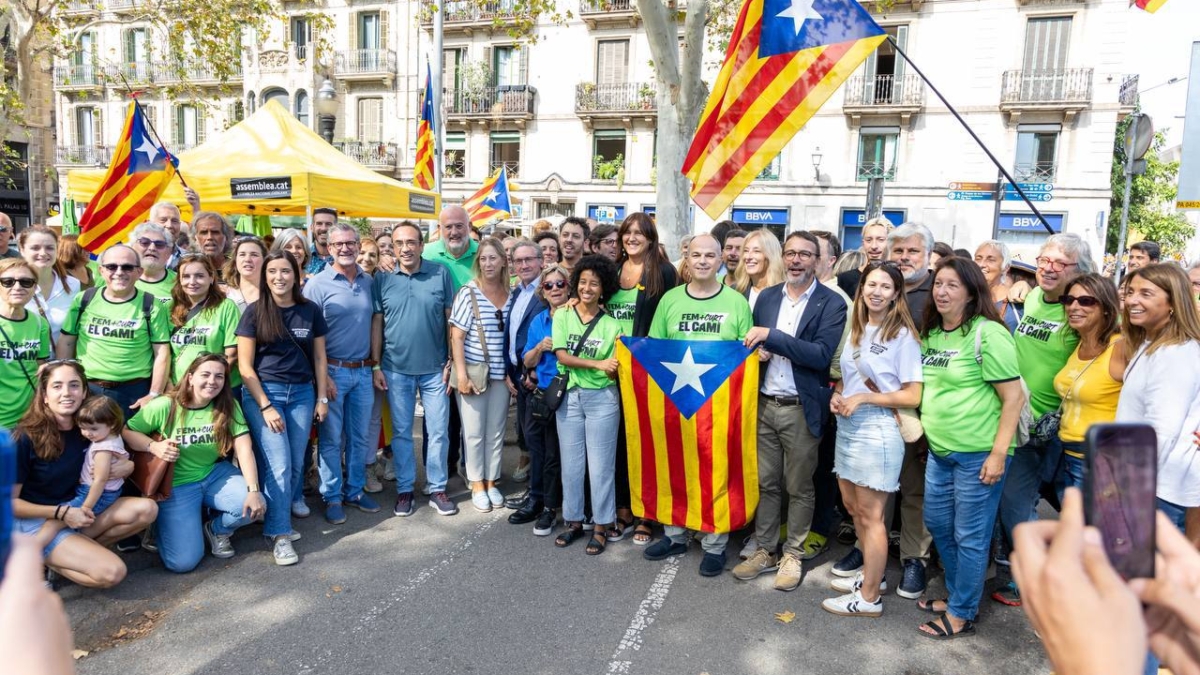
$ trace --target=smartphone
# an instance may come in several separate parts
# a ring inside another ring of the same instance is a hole
[[[11,546],[12,534],[14,528],[13,489],[16,479],[16,450],[8,432],[0,428],[0,580],[3,579]]]
[[[1087,446],[1083,488],[1087,523],[1100,529],[1109,560],[1118,573],[1126,579],[1154,577],[1156,536],[1157,445],[1154,428],[1144,424],[1111,423],[1092,425],[1087,434]]]

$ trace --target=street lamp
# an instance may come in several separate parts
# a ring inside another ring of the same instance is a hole
[[[335,85],[327,78],[317,92],[315,106],[319,119],[319,127],[321,136],[332,145],[338,107],[338,100]]]
[[[819,182],[820,180],[820,167],[823,157],[818,145],[812,155],[812,161],[815,174],[815,180]]]

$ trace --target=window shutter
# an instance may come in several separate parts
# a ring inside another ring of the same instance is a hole
[[[380,142],[382,137],[382,98],[363,98],[358,100],[358,138],[359,142],[374,143]]]
[[[184,142],[184,116],[183,107],[176,103],[173,107],[173,119],[171,139],[173,145],[178,146]]]
[[[92,108],[93,128],[93,133],[92,144],[96,146],[100,146],[105,144],[105,139],[103,131],[102,118],[103,120],[102,110],[97,107]]]
[[[519,51],[519,76],[516,84],[523,85],[528,84],[529,49],[526,47],[518,47]]]
[[[358,26],[360,18],[360,13],[356,12],[349,15],[349,40],[348,45],[351,50],[360,48],[358,33]]]
[[[157,133],[158,121],[154,106],[142,104],[142,109],[144,118],[149,129],[151,129],[151,135]]]
[[[379,20],[378,24],[379,34],[378,45],[379,49],[384,50],[388,49],[389,38],[388,40],[389,30],[389,12],[385,9],[379,10]]]
[[[495,63],[493,57],[493,50],[491,46],[485,46],[483,49],[483,63],[485,63],[491,72],[491,86],[496,86],[498,75]]]
[[[206,139],[207,113],[207,108],[203,106],[195,106],[196,126],[196,145],[200,145],[204,143]]]

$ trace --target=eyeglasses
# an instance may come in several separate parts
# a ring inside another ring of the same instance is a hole
[[[555,289],[561,289],[567,287],[567,282],[563,280],[557,281],[547,281],[542,283],[543,290],[548,291]]]
[[[1098,298],[1090,296],[1080,296],[1064,295],[1060,297],[1060,302],[1064,307],[1068,307],[1073,303],[1078,303],[1081,307],[1088,308],[1099,306],[1100,302]]]
[[[805,260],[809,260],[817,256],[815,253],[806,250],[802,251],[791,251],[785,251],[783,254],[783,259],[790,260],[798,258]]]
[[[499,325],[500,332],[505,330],[504,314],[502,310],[498,309],[495,312],[495,317]]]
[[[2,234],[7,233],[11,231],[11,228],[4,226],[0,226],[0,234]]]
[[[46,367],[49,368],[56,367],[62,365],[67,365],[78,366],[82,369],[83,368],[82,364],[79,360],[72,358],[65,359],[53,359],[46,361]]]
[[[168,248],[168,243],[164,240],[155,240],[143,237],[136,240],[138,244],[144,248],[153,248],[164,249]]]
[[[109,263],[101,265],[101,267],[111,273],[114,273],[118,271],[125,272],[131,272],[139,268],[139,266],[134,264],[121,264]]]
[[[10,277],[0,278],[0,286],[6,289],[10,289],[15,285],[19,284],[22,289],[30,289],[34,287],[37,282],[35,278],[23,277],[18,278]]]
[[[1035,261],[1038,267],[1047,269],[1053,272],[1062,272],[1068,267],[1073,267],[1078,265],[1078,263],[1071,263],[1054,260],[1044,256],[1035,258]]]
[[[535,264],[540,263],[542,259],[540,255],[537,257],[529,257],[517,258],[512,261],[514,265],[518,265]]]
[[[236,245],[247,242],[257,242],[261,243],[263,241],[260,237],[253,235],[245,235],[234,238],[232,243],[236,246]]]
[[[352,248],[358,246],[359,242],[355,241],[348,241],[344,242],[329,242],[328,245],[331,248]]]

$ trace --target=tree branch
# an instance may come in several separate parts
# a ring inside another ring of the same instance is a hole
[[[681,127],[690,132],[694,130],[707,99],[707,92],[701,77],[703,59],[705,26],[708,18],[708,0],[690,0],[684,22],[684,35],[681,98]]]

